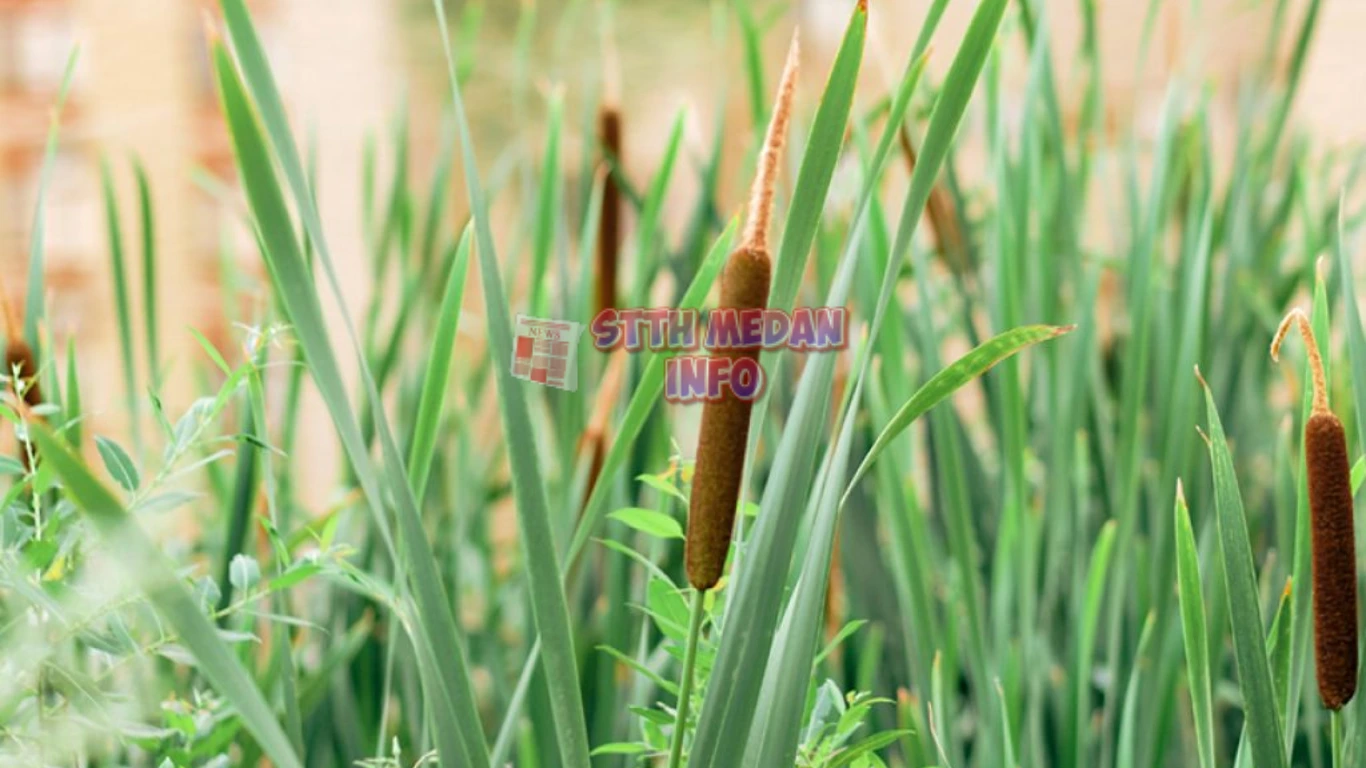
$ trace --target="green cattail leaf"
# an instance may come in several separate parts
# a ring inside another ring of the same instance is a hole
[[[154,209],[147,173],[141,161],[135,159],[134,168],[137,183],[141,232],[143,314],[148,382],[153,390],[160,390],[159,345],[158,330],[159,304],[157,294],[157,256]]]
[[[66,379],[64,409],[66,424],[65,435],[70,445],[79,453],[82,447],[83,431],[82,427],[83,415],[78,371],[74,336],[68,338],[66,349]]]
[[[829,582],[830,565],[841,508],[840,492],[848,466],[857,408],[861,399],[863,382],[861,378],[848,397],[837,439],[819,474],[810,545],[803,560],[797,586],[774,640],[758,706],[755,713],[744,765],[750,768],[794,763],[801,740],[800,729],[809,681],[808,677],[814,661]]]
[[[1178,488],[1175,505],[1176,557],[1178,580],[1178,598],[1186,660],[1188,688],[1193,712],[1197,755],[1200,768],[1216,768],[1214,745],[1214,718],[1212,704],[1212,687],[1205,607],[1196,543],[1185,498]]]
[[[472,229],[467,225],[457,246],[456,257],[450,268],[438,315],[438,326],[433,337],[422,386],[408,463],[410,482],[414,495],[421,501],[425,491],[434,453],[454,356],[454,344],[458,330],[460,311],[463,300],[471,245]]]
[[[629,296],[633,306],[644,306],[649,304],[648,290],[659,265],[657,258],[661,251],[661,231],[663,210],[683,140],[686,114],[680,111],[675,117],[658,171],[652,181],[642,205],[636,232],[636,252],[635,283]]]
[[[1136,653],[1136,660],[1132,668],[1124,701],[1117,752],[1117,768],[1134,768],[1137,758],[1137,739],[1139,738],[1137,720],[1140,709],[1141,696],[1148,695],[1143,689],[1144,671],[1150,666],[1149,649],[1156,621],[1155,613],[1149,613],[1142,627]],[[1008,764],[1015,765],[1013,757]]]
[[[563,97],[557,89],[550,94],[549,119],[540,188],[538,193],[533,244],[532,275],[543,275],[547,273],[561,207],[563,170],[560,155]],[[541,315],[547,311],[544,294],[545,280],[533,280],[529,307],[533,314]]]
[[[764,85],[762,30],[748,2],[739,2],[734,5],[740,22],[741,36],[744,52],[744,66],[752,119],[757,131],[762,131],[766,122],[764,118],[767,95]]]
[[[123,237],[121,232],[119,208],[107,160],[101,159],[100,173],[110,259],[110,266],[114,292],[114,301],[123,375],[125,395],[135,449],[138,444],[138,428],[137,405],[139,401],[136,374],[128,281]]]
[[[1284,743],[1267,654],[1263,620],[1259,600],[1256,573],[1249,537],[1246,517],[1234,467],[1213,395],[1201,379],[1204,388],[1209,426],[1208,444],[1213,470],[1217,527],[1227,592],[1233,641],[1251,755],[1255,768],[1283,768],[1287,765]]]
[[[54,468],[71,497],[100,532],[111,549],[121,554],[115,561],[129,565],[127,571],[178,635],[178,642],[191,652],[201,673],[230,704],[271,761],[281,768],[302,768],[302,762],[266,700],[232,650],[228,648],[160,548],[132,518],[115,495],[104,486],[62,440],[43,424],[37,422],[30,424],[30,432],[46,464]]]
[[[1079,732],[1086,728],[1090,717],[1089,696],[1094,653],[1098,635],[1107,579],[1110,575],[1118,527],[1116,521],[1110,519],[1102,527],[1092,550],[1091,557],[1084,584],[1082,611],[1075,633],[1077,638],[1076,667],[1073,682],[1073,729]],[[1089,757],[1082,748],[1075,756],[1077,766],[1086,765]]]
[[[61,112],[69,93],[79,55],[79,48],[74,48],[69,55],[51,116],[46,139],[42,166],[37,189],[30,243],[23,334],[24,338],[37,355],[41,355],[38,333],[39,322],[44,317],[45,287],[45,219],[48,187],[51,181],[57,153]]]
[[[872,447],[859,466],[845,491],[845,499],[887,446],[918,418],[965,384],[979,377],[995,364],[1029,346],[1070,332],[1074,326],[1045,326],[1038,325],[1015,328],[990,339],[939,372],[921,387],[896,413],[891,420],[880,432]]]

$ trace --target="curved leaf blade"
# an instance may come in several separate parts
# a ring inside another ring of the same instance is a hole
[[[993,337],[940,371],[917,390],[907,402],[895,413],[890,421],[882,430],[846,488],[844,495],[845,499],[890,443],[895,439],[918,418],[967,383],[980,376],[997,363],[1034,344],[1061,336],[1073,330],[1075,326],[1032,325],[1019,327]]]

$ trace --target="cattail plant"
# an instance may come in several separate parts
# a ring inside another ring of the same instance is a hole
[[[681,767],[684,736],[692,692],[693,670],[704,611],[705,594],[718,583],[728,555],[742,480],[753,403],[728,392],[704,405],[691,493],[685,549],[686,574],[695,591],[668,768]],[[759,157],[757,174],[751,189],[747,219],[740,243],[728,258],[722,274],[719,307],[734,309],[766,308],[773,269],[767,239],[774,198],[777,173],[791,113],[798,68],[799,42],[795,32],[779,85],[777,100]],[[716,350],[712,354],[757,361],[762,350],[757,346]]]
[[[1308,491],[1311,515],[1313,604],[1316,673],[1320,695],[1326,708],[1339,711],[1355,694],[1358,668],[1358,631],[1353,504],[1349,463],[1343,424],[1329,409],[1325,373],[1311,325],[1303,311],[1297,308],[1290,312],[1279,327],[1271,346],[1272,359],[1279,359],[1279,347],[1292,326],[1297,324],[1307,346],[1312,375],[1313,395],[1311,414],[1304,427],[1304,440]]]
[[[752,403],[729,393],[704,405],[690,503],[686,545],[686,570],[690,584],[699,591],[709,590],[719,581],[729,549],[743,471]],[[730,254],[722,274],[719,307],[739,309],[764,308],[767,303],[772,269],[767,238],[777,172],[796,85],[798,42],[794,36],[780,85],[778,99],[759,160],[759,169],[752,188],[746,226],[739,246]],[[742,347],[717,350],[712,354],[757,360],[761,349]]]

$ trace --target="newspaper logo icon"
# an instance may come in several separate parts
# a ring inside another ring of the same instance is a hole
[[[577,341],[581,331],[581,323],[537,318],[519,314],[516,318],[513,357],[511,363],[511,374],[516,378],[570,391],[577,390]]]

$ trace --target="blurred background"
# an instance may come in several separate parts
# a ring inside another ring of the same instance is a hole
[[[19,309],[47,131],[69,52],[81,48],[72,89],[61,118],[61,136],[46,209],[50,336],[59,343],[75,334],[87,379],[110,384],[83,394],[98,432],[121,431],[119,361],[101,163],[124,207],[116,216],[131,254],[141,238],[134,159],[145,166],[154,203],[167,409],[178,412],[194,394],[192,356],[203,354],[188,328],[198,329],[222,350],[240,348],[245,331],[225,322],[220,286],[224,258],[234,260],[248,279],[264,277],[235,189],[232,159],[208,68],[205,19],[215,4],[205,0],[0,0],[0,271],[10,303]],[[737,207],[744,192],[754,127],[740,63],[739,34],[724,1],[631,0],[607,20],[592,0],[448,2],[470,70],[467,82],[480,158],[508,206],[535,191],[515,178],[520,159],[540,154],[551,94],[563,94],[569,170],[583,167],[577,156],[593,146],[590,110],[604,87],[619,88],[625,127],[625,172],[637,187],[649,183],[676,117],[683,114],[685,163],[701,156],[720,130],[724,135],[723,188]],[[374,287],[360,211],[368,189],[384,190],[394,172],[396,131],[409,135],[407,170],[424,180],[440,148],[445,98],[443,64],[430,5],[424,0],[257,0],[251,3],[299,133],[315,156],[322,212],[353,313],[366,304]],[[1197,17],[1182,3],[1159,3],[1145,68],[1138,68],[1148,2],[1116,0],[1103,4],[1096,23],[1105,67],[1109,123],[1140,126],[1156,126],[1164,82],[1179,73],[1216,91],[1215,125],[1234,126],[1240,83],[1287,60],[1263,61],[1262,46],[1280,8],[1299,18],[1302,2],[1207,0]],[[1366,1],[1326,2],[1296,108],[1301,124],[1326,149],[1350,146],[1366,133],[1366,58],[1358,55],[1366,20]],[[768,60],[778,62],[791,26],[801,29],[805,77],[799,108],[811,110],[853,0],[800,0],[761,6]],[[886,93],[919,29],[929,0],[873,0],[861,108],[869,108]],[[316,402],[306,409],[302,489],[329,488],[335,475],[335,441],[324,410]],[[1067,66],[1085,28],[1074,2],[1047,2],[1064,100],[1085,92],[1070,86]],[[951,2],[931,71],[942,73],[976,3]],[[693,213],[695,174],[678,175],[665,221],[675,233]],[[529,246],[526,236],[503,228],[503,256]],[[451,198],[451,222],[463,221],[463,195],[457,182]],[[1008,87],[1023,88],[1023,54],[1018,68],[1009,69]],[[129,258],[130,283],[141,286],[137,258]],[[366,146],[376,158],[367,184]],[[461,332],[481,334],[477,321]]]

